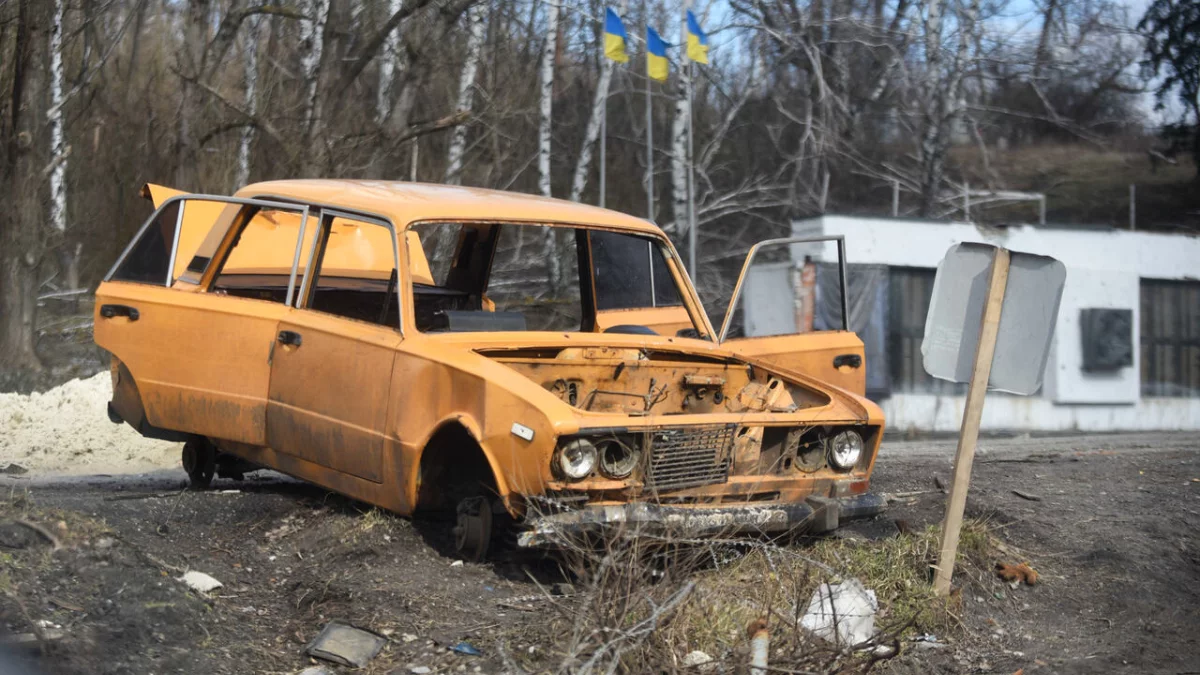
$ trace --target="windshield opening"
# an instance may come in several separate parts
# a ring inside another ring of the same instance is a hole
[[[656,238],[603,230],[518,223],[469,223],[439,222],[413,224],[406,239],[413,286],[414,318],[421,332],[547,331],[552,332],[607,332],[672,335],[696,329],[685,305],[666,243]]]

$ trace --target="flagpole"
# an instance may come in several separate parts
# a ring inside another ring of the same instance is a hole
[[[647,170],[646,180],[647,188],[648,220],[653,222],[655,218],[654,164],[653,130],[652,99],[651,87],[653,78],[652,79],[647,71],[645,96],[646,112],[647,158]]]
[[[602,104],[600,136],[599,161],[599,197],[598,204],[601,208],[605,208],[606,204],[606,151],[607,129],[607,113],[609,93],[611,92],[611,86],[609,90],[605,92],[604,99]]]
[[[687,98],[688,120],[687,124],[688,134],[687,144],[688,164],[687,186],[688,200],[687,214],[689,223],[689,272],[694,279],[698,279],[697,262],[697,254],[698,240],[696,223],[693,134],[693,64],[689,59],[688,63],[687,90]]]

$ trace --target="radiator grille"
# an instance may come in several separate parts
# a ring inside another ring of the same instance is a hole
[[[647,474],[647,486],[655,492],[722,483],[727,481],[730,467],[730,447],[735,428],[734,424],[718,426],[670,428],[655,430],[649,434],[649,468]]]

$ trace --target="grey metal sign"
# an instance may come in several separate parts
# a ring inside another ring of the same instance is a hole
[[[1034,394],[1041,386],[1066,277],[1066,267],[1055,258],[1013,251],[1011,259],[989,383],[989,389],[1024,395]],[[996,247],[987,244],[961,243],[950,248],[937,270],[922,348],[924,369],[933,377],[966,384],[971,378],[983,311],[988,295],[989,278]]]

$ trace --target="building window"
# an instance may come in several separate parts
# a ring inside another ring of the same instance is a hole
[[[898,393],[929,393],[941,395],[960,395],[966,391],[966,385],[933,378],[924,370],[921,346],[936,273],[933,268],[890,267],[889,272],[889,295],[887,345],[892,389]]]
[[[1143,396],[1200,396],[1200,282],[1188,281],[1169,281],[1142,279],[1140,285],[1140,315],[1141,389]]]

